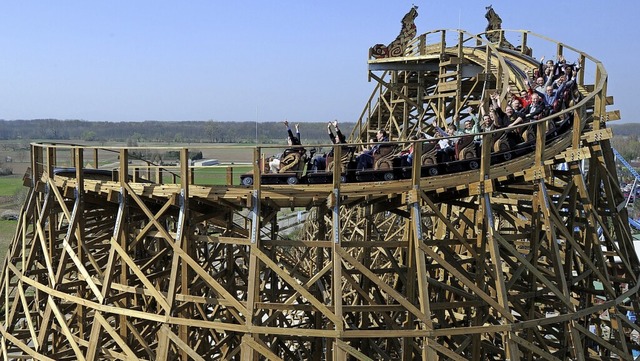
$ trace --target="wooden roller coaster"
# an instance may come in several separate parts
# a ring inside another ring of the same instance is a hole
[[[607,74],[601,62],[578,50],[528,31],[509,32],[498,28],[477,36],[460,30],[441,30],[415,36],[415,8],[404,20],[402,35],[387,47],[377,45],[369,62],[369,76],[377,85],[349,139],[363,148],[378,129],[385,129],[403,147],[411,135],[443,127],[455,115],[467,120],[466,108],[482,106],[488,94],[498,93],[504,102],[509,86],[522,89],[529,69],[539,66],[534,52],[576,57],[580,66],[575,97],[560,112],[526,124],[535,134],[534,139],[504,150],[481,146],[455,166],[445,165],[433,172],[428,140],[415,140],[413,162],[391,177],[349,178],[347,161],[331,164],[324,180],[311,184],[298,175],[289,182],[270,184],[263,168],[265,147],[255,148],[251,185],[238,185],[238,172],[223,186],[195,184],[187,149],[178,149],[182,161],[174,168],[151,164],[142,171],[131,160],[141,149],[32,144],[32,167],[24,183],[31,188],[22,210],[18,228],[2,268],[0,349],[3,359],[72,360],[357,360],[567,360],[632,359],[633,339],[640,329],[629,315],[638,311],[639,263],[632,244],[623,195],[619,190],[607,121],[620,118],[616,111],[607,112]],[[308,210],[302,229],[286,235],[282,230],[283,210]],[[109,152],[119,155],[115,169],[99,166]],[[479,133],[482,144],[493,144],[500,132]],[[347,150],[338,144],[331,159],[342,159]]]

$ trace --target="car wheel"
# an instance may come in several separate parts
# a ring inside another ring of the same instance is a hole
[[[246,186],[250,186],[253,185],[253,177],[251,176],[249,176],[242,179],[242,184]]]

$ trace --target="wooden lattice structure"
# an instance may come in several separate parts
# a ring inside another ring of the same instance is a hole
[[[606,94],[607,74],[601,63],[582,52],[529,32],[519,32],[521,49],[537,49],[534,39],[559,54],[576,54],[583,70],[577,86],[582,96],[562,113],[572,116],[571,130],[546,142],[547,118],[534,123],[537,141],[529,153],[493,165],[490,147],[482,148],[478,168],[422,178],[417,166],[408,180],[344,184],[337,171],[329,184],[264,185],[257,176],[252,186],[195,186],[186,148],[181,150],[181,163],[171,178],[160,165],[139,173],[130,163],[132,150],[37,144],[32,145],[32,170],[25,183],[30,189],[11,248],[2,268],[0,352],[5,359],[74,360],[80,359],[309,360],[502,360],[631,359],[631,334],[640,330],[625,314],[638,309],[638,260],[632,246],[624,200],[618,186],[607,121],[620,117],[605,108],[613,102]],[[496,91],[504,96],[507,86],[523,87],[524,70],[538,64],[532,57],[463,31],[439,31],[418,36],[406,46],[401,57],[376,58],[369,61],[370,78],[378,83],[350,139],[365,142],[380,128],[387,128],[394,139],[406,140],[410,134],[442,125],[456,112],[465,118],[467,105],[481,105],[485,94]],[[308,208],[303,229],[284,238],[279,229],[280,210]],[[120,161],[114,170],[99,169],[101,153],[116,151]],[[259,174],[263,149],[255,148],[254,174]],[[72,167],[61,169],[61,155],[67,154]],[[486,145],[493,133],[481,134]],[[340,158],[341,147],[334,147],[336,160]],[[416,148],[414,159],[420,159],[421,146]]]

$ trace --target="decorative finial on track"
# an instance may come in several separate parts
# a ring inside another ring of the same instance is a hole
[[[404,16],[401,22],[402,26],[400,33],[394,41],[387,46],[383,44],[377,44],[370,48],[370,57],[376,58],[382,58],[402,56],[410,40],[412,40],[416,35],[415,19],[418,15],[418,6],[412,4],[412,7],[408,13]]]

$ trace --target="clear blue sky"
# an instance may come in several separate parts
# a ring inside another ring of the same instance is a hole
[[[367,48],[377,43],[389,43],[398,35],[402,16],[415,4],[419,6],[417,22],[418,34],[437,29],[464,29],[474,33],[482,32],[486,25],[485,6],[491,4],[502,17],[504,29],[527,29],[575,47],[601,60],[609,73],[609,94],[614,96],[615,105],[609,109],[619,109],[625,122],[640,121],[640,102],[638,98],[640,23],[638,2],[618,0],[605,1],[579,0],[544,2],[510,1],[421,1],[417,0],[233,1],[194,0],[190,1],[139,0],[87,1],[4,1],[0,6],[0,119],[33,119],[37,118],[80,119],[93,121],[194,120],[245,121],[327,121],[335,118],[353,122],[360,114],[374,86],[367,81]]]

